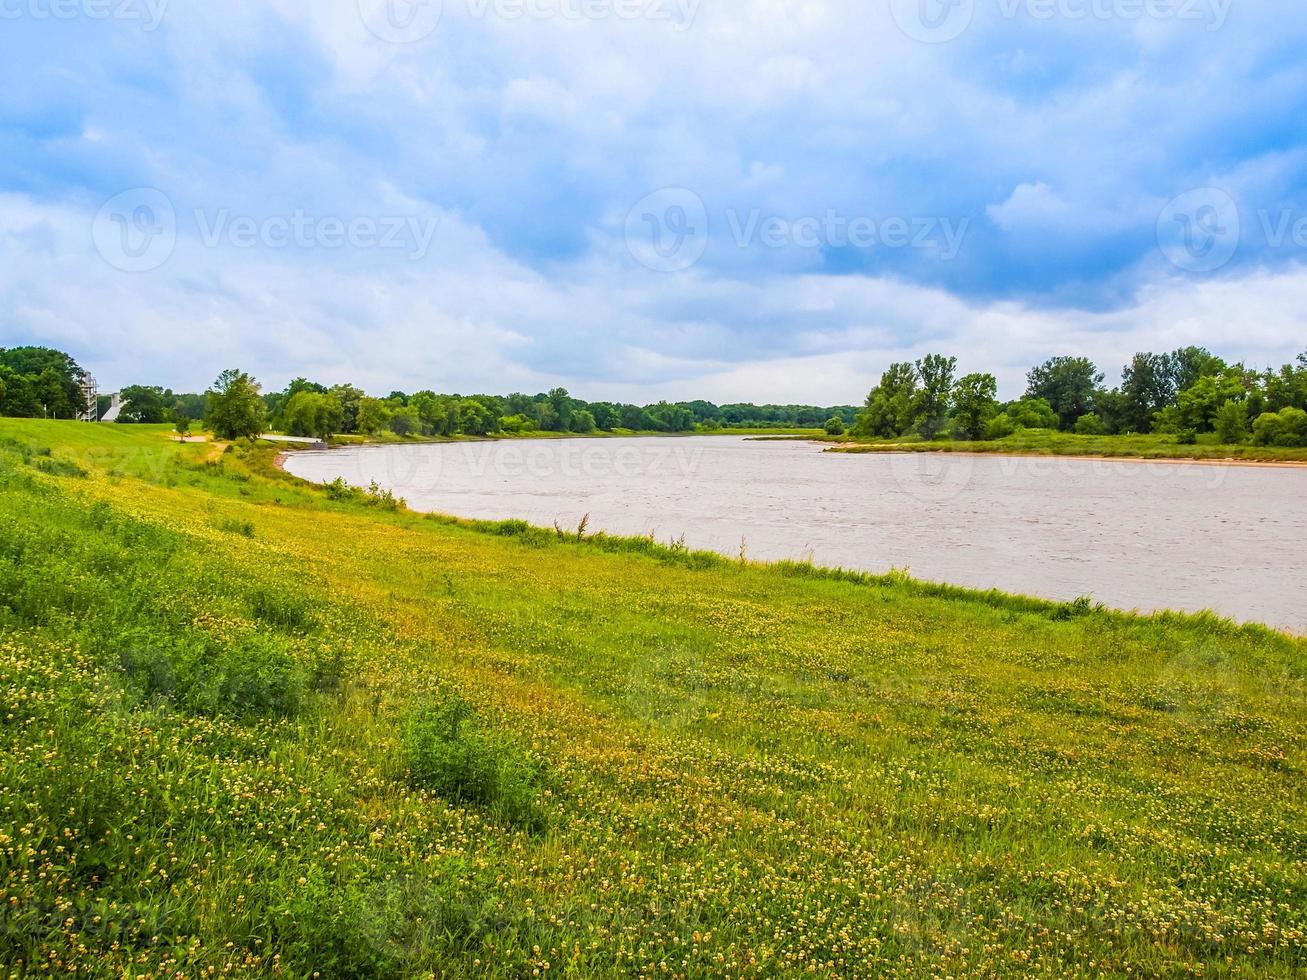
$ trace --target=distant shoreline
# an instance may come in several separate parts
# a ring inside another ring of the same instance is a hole
[[[823,452],[856,455],[894,455],[946,454],[979,457],[999,457],[1119,462],[1124,463],[1252,467],[1269,468],[1307,468],[1307,460],[1246,459],[1235,457],[1155,456],[1083,453],[1059,453],[1046,451],[1010,449],[982,450],[925,447],[913,449],[906,445],[885,444],[873,446],[863,445],[829,446]]]

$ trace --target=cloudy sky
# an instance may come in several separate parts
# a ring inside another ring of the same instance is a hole
[[[369,0],[0,0],[0,346],[39,342],[71,351],[109,389],[134,382],[202,390],[224,366],[242,366],[276,389],[295,375],[356,382],[370,390],[533,391],[561,383],[583,398],[856,402],[889,362],[933,351],[957,353],[963,369],[994,371],[1004,395],[1018,395],[1027,367],[1057,353],[1089,353],[1114,382],[1131,352],[1197,343],[1258,366],[1287,361],[1307,343],[1307,10],[1277,0]]]

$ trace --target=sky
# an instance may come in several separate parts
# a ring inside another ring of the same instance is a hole
[[[957,355],[960,371],[994,372],[1004,397],[1020,396],[1028,368],[1055,354],[1088,354],[1114,383],[1133,352],[1197,344],[1252,366],[1281,365],[1307,346],[1307,7],[1275,0],[317,0],[0,0],[0,346],[37,343],[70,351],[108,390],[139,383],[202,391],[224,367],[242,367],[276,390],[298,375],[372,391],[533,392],[563,385],[580,398],[649,402],[664,398],[830,404],[859,402],[889,363],[938,351]]]

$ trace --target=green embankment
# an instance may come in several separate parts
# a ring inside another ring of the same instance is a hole
[[[824,440],[836,443],[829,451],[858,453],[913,452],[966,452],[992,454],[1113,457],[1164,460],[1229,460],[1255,462],[1307,463],[1307,449],[1218,443],[1211,435],[1200,436],[1195,444],[1183,444],[1174,435],[1112,435],[1092,436],[1046,430],[1024,430],[1000,440],[967,441],[943,439],[929,442],[911,439],[863,441],[853,438]]]
[[[359,976],[877,976],[1301,976],[1307,964],[1307,800],[1304,791],[1307,641],[1210,617],[1148,617],[924,586],[898,577],[840,576],[797,565],[767,568],[638,541],[574,540],[519,524],[473,525],[411,514],[385,498],[305,487],[273,469],[270,450],[174,443],[161,428],[0,421],[0,961],[12,974]]]

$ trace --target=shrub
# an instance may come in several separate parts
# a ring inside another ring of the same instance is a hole
[[[1195,445],[1197,442],[1197,431],[1192,428],[1183,428],[1177,434],[1176,440],[1179,445]]]
[[[845,434],[846,428],[843,419],[839,417],[832,417],[826,421],[824,428],[827,435],[836,436],[841,436]]]
[[[1247,436],[1247,409],[1245,403],[1239,401],[1227,400],[1218,411],[1214,421],[1214,425],[1218,441],[1224,444],[1235,444],[1243,442]]]
[[[1253,426],[1253,443],[1263,446],[1298,447],[1307,446],[1307,412],[1297,408],[1289,407],[1277,413],[1265,413],[1258,417]]]
[[[1011,417],[1006,413],[1001,413],[990,420],[986,427],[985,434],[987,438],[993,440],[1002,439],[1012,435],[1016,430],[1017,426]]]
[[[328,498],[333,501],[344,502],[357,499],[360,494],[358,490],[345,482],[343,478],[338,477],[324,485],[324,489]]]
[[[401,741],[402,761],[411,785],[432,791],[450,802],[481,805],[506,822],[534,827],[543,823],[537,800],[543,775],[542,766],[508,741],[480,728],[471,704],[455,693],[413,711],[403,726]]]
[[[1079,418],[1075,425],[1075,432],[1081,435],[1101,435],[1105,433],[1106,428],[1101,417],[1096,413],[1087,413]]]

